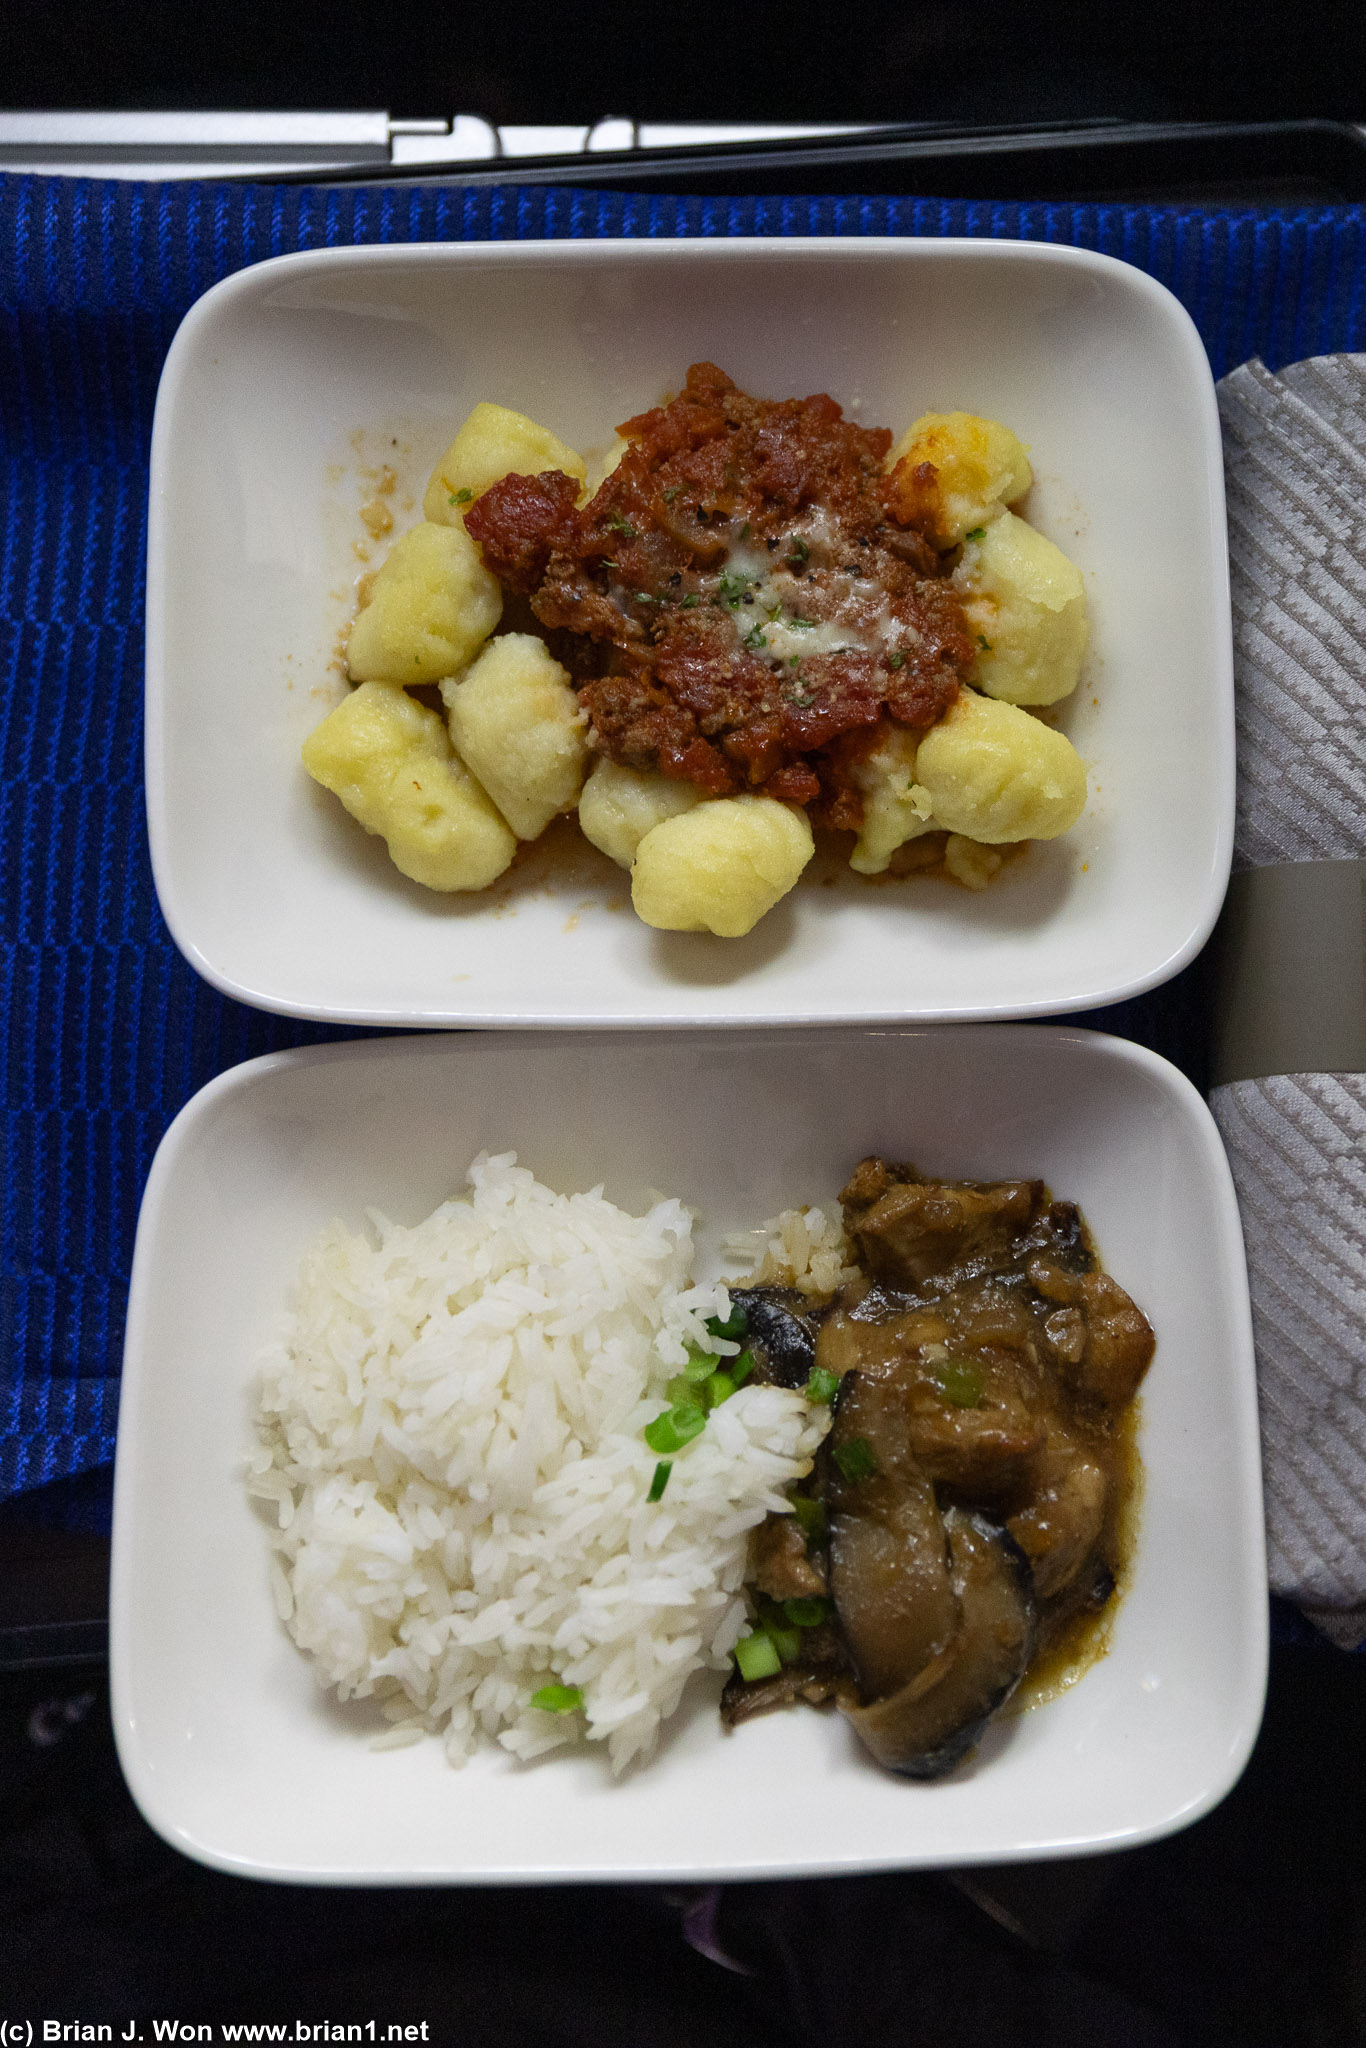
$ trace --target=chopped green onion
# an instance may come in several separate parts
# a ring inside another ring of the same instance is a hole
[[[954,1406],[967,1409],[978,1407],[982,1401],[984,1385],[981,1369],[972,1361],[948,1358],[935,1368],[932,1378],[945,1400]]]
[[[713,1408],[720,1405],[736,1391],[736,1382],[728,1372],[719,1371],[712,1374],[706,1382],[704,1390],[708,1398],[709,1407]]]
[[[984,651],[993,651],[992,644],[983,635],[979,634],[976,636],[978,647]]]
[[[696,592],[687,592],[680,600],[680,608],[692,608],[697,606],[701,600]]]
[[[695,1401],[697,1392],[693,1382],[683,1373],[670,1378],[666,1386],[666,1396],[672,1405],[687,1404]]]
[[[855,1437],[833,1448],[834,1460],[846,1482],[853,1483],[873,1475],[878,1469],[875,1455],[867,1440],[861,1437]]]
[[[790,541],[790,551],[785,560],[789,563],[794,563],[799,566],[804,566],[808,560],[810,552],[808,544],[800,536],[791,536]]]
[[[650,1449],[663,1457],[676,1453],[703,1431],[706,1425],[705,1410],[695,1402],[677,1403],[645,1428],[644,1439]]]
[[[968,531],[965,535],[965,540],[969,542],[981,540],[985,534],[985,526],[978,526]]]
[[[672,1462],[662,1461],[657,1464],[647,1496],[647,1503],[657,1503],[664,1494],[672,1469]]]
[[[746,520],[738,532],[738,540],[743,541],[748,538],[750,531],[750,522]]]
[[[619,511],[614,510],[607,515],[607,525],[613,530],[619,532],[628,540],[634,540],[637,536],[637,532],[633,525],[623,517]]]
[[[815,625],[814,621],[793,614],[786,622],[790,627],[801,630],[813,630]]]
[[[453,505],[462,505],[471,502],[474,494],[470,488],[463,488],[457,492],[449,494],[448,502]]]
[[[532,1708],[558,1714],[568,1713],[582,1707],[584,1696],[581,1688],[556,1684],[550,1684],[539,1689],[532,1697],[529,1704]]]
[[[777,1650],[767,1633],[760,1630],[743,1637],[736,1643],[735,1660],[741,1676],[747,1683],[777,1675],[781,1668],[781,1660]]]
[[[813,1368],[807,1383],[803,1391],[806,1398],[812,1402],[827,1405],[832,1401],[839,1387],[840,1380],[838,1375],[817,1366]]]
[[[905,656],[904,651],[898,650],[891,654],[888,663],[889,669],[898,670],[904,666]]]
[[[801,657],[794,655],[788,658],[788,665],[792,668],[799,668]]]
[[[634,600],[643,604],[658,604],[663,601],[659,597],[643,591],[638,591],[634,593]]]
[[[754,1353],[746,1348],[730,1361],[727,1369],[734,1384],[737,1388],[742,1385],[754,1369],[757,1362]]]
[[[703,1381],[723,1365],[719,1355],[703,1351],[696,1345],[690,1343],[686,1346],[687,1354],[687,1361],[683,1369],[688,1378],[693,1381]]]
[[[809,1544],[819,1544],[825,1537],[827,1525],[826,1512],[823,1503],[809,1496],[797,1494],[790,1498],[794,1515],[803,1530]]]
[[[782,1604],[784,1617],[794,1628],[805,1629],[817,1626],[824,1622],[830,1613],[832,1604],[828,1599],[814,1596],[787,1599]]]
[[[782,1626],[781,1622],[766,1618],[763,1624],[764,1631],[775,1649],[782,1663],[793,1663],[800,1657],[802,1648],[800,1630]]]
[[[704,1326],[713,1337],[729,1340],[737,1340],[746,1334],[748,1327],[747,1312],[741,1307],[733,1306],[727,1317],[714,1316],[707,1319]]]

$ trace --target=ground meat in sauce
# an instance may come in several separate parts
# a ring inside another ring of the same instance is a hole
[[[862,811],[852,772],[891,723],[927,729],[950,707],[973,664],[974,647],[946,573],[951,566],[917,532],[894,521],[882,466],[891,435],[853,424],[829,395],[769,402],[748,397],[714,364],[692,365],[681,396],[622,425],[628,451],[589,504],[576,509],[574,481],[557,473],[506,477],[485,492],[465,516],[467,529],[506,588],[525,594],[579,688],[595,747],[619,763],[693,782],[713,796],[753,791],[810,808],[817,822],[856,830]]]

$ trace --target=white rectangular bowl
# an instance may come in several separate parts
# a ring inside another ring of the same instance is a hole
[[[1208,936],[1228,878],[1233,807],[1231,652],[1219,428],[1210,374],[1195,328],[1175,298],[1135,268],[1073,248],[985,241],[776,239],[351,248],[280,258],[226,279],[192,308],[167,355],[152,445],[147,622],[147,796],[155,884],[172,934],[197,971],[230,994],[271,1010],[338,1021],[564,1026],[826,1022],[1040,1015],[1120,1000],[1177,972]],[[538,850],[483,895],[443,898],[407,881],[301,768],[301,742],[344,692],[336,648],[355,604],[361,502],[381,461],[396,468],[398,526],[418,517],[426,475],[470,408],[483,398],[529,412],[581,450],[606,444],[615,425],[680,386],[688,363],[706,356],[759,396],[829,391],[861,422],[900,430],[923,410],[964,409],[1005,419],[1031,446],[1037,476],[1025,510],[1084,570],[1094,629],[1086,671],[1061,720],[1091,769],[1088,813],[1064,840],[1034,847],[983,895],[927,880],[875,885],[846,871],[810,877],[744,941],[651,931],[631,915],[624,876],[591,848],[559,862]]]
[[[1140,1843],[1197,1818],[1232,1786],[1260,1722],[1266,1662],[1266,1588],[1250,1321],[1237,1212],[1223,1153],[1204,1103],[1173,1067],[1134,1046],[1074,1029],[1018,1026],[848,1033],[408,1038],[278,1055],[237,1068],[202,1090],[163,1139],[146,1190],[133,1271],[117,1457],[111,1634],[114,1723],[127,1781],[149,1822],[186,1854],[239,1873],[311,1882],[467,1882],[748,1877],[1035,1858]],[[788,1710],[723,1733],[715,1707],[720,1680],[696,1679],[653,1764],[614,1783],[601,1748],[523,1768],[496,1748],[455,1772],[437,1742],[376,1753],[374,1709],[331,1704],[275,1616],[264,1530],[244,1491],[254,1353],[272,1331],[307,1243],[336,1214],[357,1224],[367,1204],[414,1223],[457,1188],[473,1155],[505,1147],[562,1191],[605,1181],[609,1197],[634,1207],[657,1185],[701,1208],[703,1263],[714,1271],[719,1234],[835,1191],[869,1149],[956,1176],[1038,1175],[1083,1206],[1109,1268],[1152,1317],[1159,1345],[1142,1397],[1143,1509],[1131,1584],[1116,1613],[1109,1652],[1063,1697],[992,1729],[976,1760],[938,1784],[918,1785],[881,1772],[836,1713]]]

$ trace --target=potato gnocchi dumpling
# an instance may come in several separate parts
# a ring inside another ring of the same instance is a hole
[[[1076,687],[1089,634],[1082,574],[1058,546],[1008,510],[986,527],[980,538],[968,541],[953,581],[978,644],[977,685],[986,695],[1016,704],[1044,705],[1059,701]]]
[[[637,771],[600,756],[584,784],[578,807],[579,824],[587,840],[623,868],[630,869],[642,838],[659,823],[692,810],[707,799],[696,785],[654,773]]]
[[[794,885],[815,851],[811,827],[804,812],[758,794],[708,800],[655,826],[640,840],[632,872],[632,898],[639,917],[655,928],[682,931],[706,930],[723,937],[743,937]]]
[[[968,839],[993,844],[1057,837],[1078,821],[1086,802],[1086,770],[1068,739],[1018,707],[963,689],[946,716],[922,738],[916,759],[916,778],[930,796],[935,824]]]
[[[393,686],[368,682],[351,693],[308,738],[302,750],[307,772],[335,795],[368,832],[384,837],[394,864],[409,878],[438,891],[483,890],[508,867],[516,848],[516,838],[476,780],[454,754],[441,718]]]
[[[427,521],[457,525],[462,522],[464,509],[496,481],[509,474],[534,476],[553,469],[573,476],[582,487],[587,475],[584,460],[556,436],[525,415],[485,401],[474,408],[434,469],[424,497],[423,510]]]
[[[423,522],[398,538],[372,580],[369,597],[352,625],[347,647],[347,666],[353,681],[415,685],[435,683],[469,663],[497,624],[502,612],[502,588],[484,565],[480,552],[463,529]]]
[[[935,828],[929,794],[914,778],[920,733],[901,727],[892,727],[877,749],[855,771],[854,779],[863,797],[863,817],[860,833],[849,864],[857,873],[876,874],[886,871],[892,854],[907,841]]]
[[[544,643],[533,635],[507,634],[491,640],[466,674],[442,682],[452,743],[521,840],[535,839],[557,814],[574,809],[582,786],[588,749],[585,717],[564,667],[554,660]]]
[[[962,412],[923,414],[893,447],[884,465],[891,474],[892,513],[904,524],[918,527],[940,550],[957,546],[974,528],[987,524],[1029,489],[1033,476],[1026,449],[1014,433],[999,422]]]

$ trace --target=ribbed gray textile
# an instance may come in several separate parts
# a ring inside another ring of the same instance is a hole
[[[1235,867],[1366,856],[1366,356],[1335,356],[1295,365],[1275,377],[1254,360],[1218,386],[1224,433],[1233,603],[1239,759]],[[1212,1107],[1227,1146],[1241,1208],[1248,1253],[1261,1404],[1270,1573],[1273,1590],[1311,1609],[1341,1610],[1329,1632],[1341,1643],[1366,1639],[1366,1074],[1301,1074],[1236,1082],[1213,1091]]]

